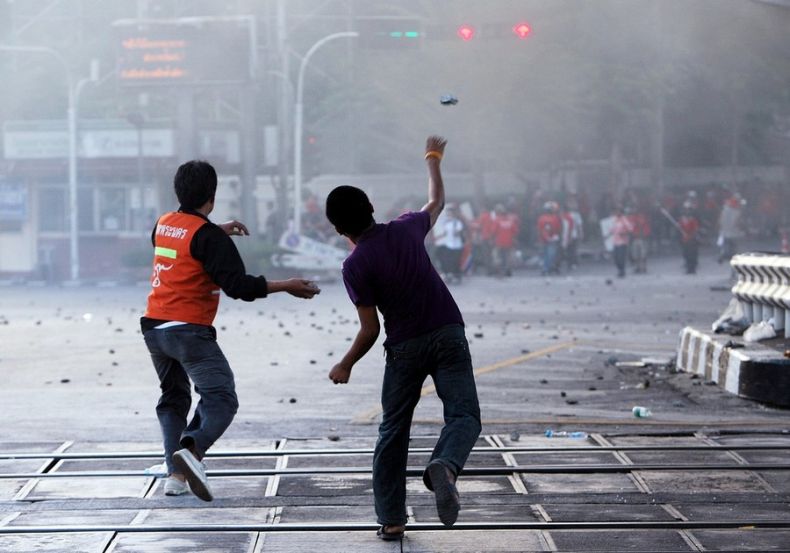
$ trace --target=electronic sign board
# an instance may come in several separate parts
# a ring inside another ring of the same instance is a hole
[[[255,38],[254,19],[245,17],[237,18],[210,18],[206,17],[171,20],[124,20],[116,22],[118,78],[122,84],[135,86],[156,85],[174,85],[227,84],[248,82],[253,78],[255,50]]]

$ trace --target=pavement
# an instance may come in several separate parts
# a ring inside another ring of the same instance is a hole
[[[790,551],[790,416],[786,410],[743,399],[699,375],[675,372],[672,362],[683,326],[708,327],[729,301],[728,271],[705,256],[695,276],[682,274],[679,256],[652,261],[649,274],[616,279],[610,265],[592,264],[572,274],[549,279],[527,272],[505,280],[474,276],[452,289],[466,320],[483,415],[483,434],[459,485],[463,506],[456,530],[443,530],[418,475],[441,428],[441,405],[428,381],[415,414],[408,488],[409,528],[402,544],[376,540],[369,469],[380,414],[379,401],[383,359],[378,345],[358,364],[348,385],[333,385],[326,375],[356,333],[355,313],[340,282],[325,280],[322,294],[311,302],[278,295],[251,304],[223,298],[217,322],[219,341],[235,372],[241,407],[236,419],[207,462],[216,499],[209,504],[192,497],[165,498],[161,480],[144,474],[144,469],[162,461],[154,409],[159,385],[136,325],[148,293],[143,286],[68,287],[0,286],[0,403],[5,424],[0,427],[0,551],[180,552],[357,551]],[[583,439],[544,437],[545,429],[587,432]],[[631,409],[639,404],[653,411],[649,418],[634,418]]]

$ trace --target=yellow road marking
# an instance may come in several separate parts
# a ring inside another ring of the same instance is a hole
[[[565,349],[579,345],[580,342],[573,341],[558,344],[519,356],[508,359],[489,365],[480,368],[474,371],[475,376],[489,373],[499,369],[511,366],[556,352]],[[373,421],[381,412],[381,407],[378,406],[356,416],[352,422],[357,423],[368,423]],[[421,391],[421,398],[436,392],[435,385],[431,384],[423,387]]]

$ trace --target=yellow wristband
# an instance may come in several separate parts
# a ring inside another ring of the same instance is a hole
[[[443,156],[444,155],[440,152],[436,151],[428,151],[424,156],[426,160],[430,158],[437,158],[438,160],[442,160]]]

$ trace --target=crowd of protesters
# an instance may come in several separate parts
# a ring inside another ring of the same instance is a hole
[[[698,269],[700,246],[715,246],[719,263],[726,263],[738,250],[739,243],[746,237],[778,240],[783,229],[782,194],[780,186],[756,184],[741,187],[742,194],[727,187],[714,185],[692,189],[669,188],[660,196],[645,189],[629,189],[619,196],[603,193],[594,202],[584,193],[535,191],[523,196],[507,196],[477,205],[472,201],[450,203],[427,239],[436,265],[447,282],[461,282],[464,275],[471,272],[503,278],[511,276],[516,269],[527,266],[536,268],[545,276],[577,271],[582,255],[592,259],[612,258],[618,277],[625,277],[626,273],[647,274],[650,255],[675,253],[682,261],[682,270],[693,275]],[[310,194],[305,201],[304,233],[323,242],[334,238],[330,228],[325,228],[316,197]],[[419,208],[406,200],[393,207],[385,216],[394,216]]]

